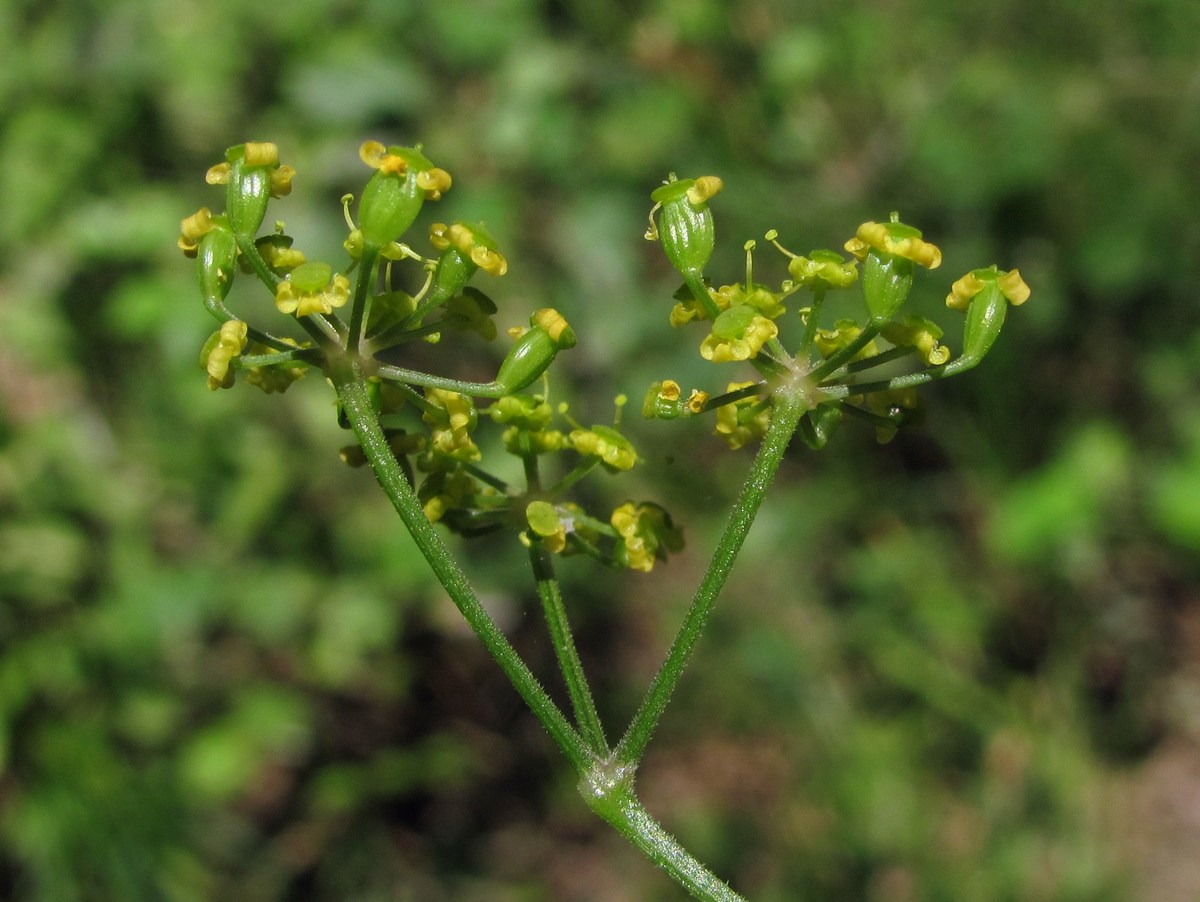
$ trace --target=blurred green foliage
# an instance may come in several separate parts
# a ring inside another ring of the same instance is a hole
[[[881,449],[849,427],[819,456],[796,447],[640,779],[649,807],[751,899],[1167,899],[1156,887],[1198,887],[1194,861],[1148,872],[1127,840],[1165,828],[1153,820],[1128,822],[1107,787],[1167,744],[1200,744],[1195,590],[1200,542],[1200,340],[1193,291],[1200,268],[1200,5],[1182,0],[1070,5],[1003,0],[981,6],[916,0],[882,4],[734,0],[396,2],[256,4],[15,0],[0,8],[0,306],[6,339],[0,346],[0,895],[16,899],[670,899],[679,893],[585,812],[531,718],[454,618],[369,477],[337,466],[340,435],[320,380],[308,379],[280,401],[245,389],[211,396],[194,361],[209,324],[173,243],[179,219],[213,199],[201,176],[228,144],[273,139],[305,187],[281,207],[307,247],[338,247],[338,197],[366,178],[355,152],[362,139],[423,143],[457,183],[435,214],[485,219],[513,268],[494,292],[508,325],[553,302],[582,336],[560,387],[585,418],[607,418],[612,396],[668,376],[699,386],[712,376],[687,341],[666,345],[673,276],[641,236],[651,190],[668,172],[721,174],[718,259],[735,279],[743,241],[774,227],[795,250],[839,244],[859,222],[898,209],[944,249],[946,280],[920,283],[918,305],[937,306],[948,282],[981,258],[1020,268],[1035,292],[979,372],[931,390],[928,425]],[[563,573],[586,664],[599,675],[602,713],[623,722],[659,657],[746,462],[691,425],[632,424],[647,462],[635,494],[661,498],[687,524],[690,552],[653,580],[624,575],[600,588],[585,561]],[[549,678],[551,654],[531,612],[532,589],[509,540],[484,541],[470,550],[472,573],[519,646]],[[492,372],[496,356],[469,365],[455,355],[437,365]]]

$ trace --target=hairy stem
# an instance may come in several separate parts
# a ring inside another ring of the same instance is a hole
[[[379,425],[369,400],[360,361],[352,354],[331,362],[329,374],[353,430],[380,483],[427,562],[477,636],[530,708],[577,771],[584,774],[593,766],[595,758],[587,744],[542,687],[483,606],[468,580],[425,515],[413,489],[396,460]]]
[[[580,785],[580,792],[593,810],[675,880],[689,891],[694,898],[708,902],[745,902],[743,898],[693,856],[647,812],[634,793],[632,768],[603,764],[587,775]]]
[[[529,552],[538,592],[561,671],[571,699],[577,725],[596,757],[606,757],[610,751],[576,647],[549,552],[538,543],[533,543]]]
[[[801,417],[812,405],[804,385],[797,381],[781,385],[774,393],[774,407],[769,426],[710,563],[663,663],[614,754],[616,760],[625,765],[635,765],[641,758],[652,734],[687,664],[712,610],[718,595],[740,550]]]

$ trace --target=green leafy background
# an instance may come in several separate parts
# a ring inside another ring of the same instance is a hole
[[[1200,603],[1200,413],[1195,295],[1200,263],[1200,5],[1182,0],[1111,3],[717,0],[201,3],[12,0],[0,10],[0,896],[34,900],[668,900],[682,893],[586,811],[553,748],[439,593],[368,474],[341,467],[329,390],[312,377],[281,398],[246,388],[210,394],[195,359],[211,327],[174,243],[180,218],[218,199],[201,177],[228,144],[273,139],[299,171],[294,195],[273,208],[309,252],[334,254],[342,238],[338,197],[361,186],[360,141],[420,142],[456,184],[430,217],[485,219],[512,267],[492,288],[506,327],[546,304],[561,308],[581,336],[554,383],[584,421],[606,421],[613,396],[665,377],[719,388],[740,373],[715,372],[665,320],[676,279],[642,234],[651,191],[668,172],[722,175],[714,276],[737,279],[743,241],[774,227],[793,249],[840,245],[859,222],[898,210],[944,249],[945,266],[917,286],[916,309],[934,314],[951,280],[975,265],[1019,266],[1034,292],[980,370],[927,391],[927,423],[884,447],[849,423],[820,454],[794,448],[638,783],[653,813],[753,900],[1191,900],[1200,896]],[[689,550],[653,574],[599,578],[586,560],[562,567],[569,606],[608,723],[622,724],[661,656],[749,458],[706,436],[704,424],[629,423],[646,465],[603,492],[661,499],[686,524]],[[468,548],[473,578],[511,637],[558,692],[520,548],[506,536]],[[427,361],[450,372],[492,371],[500,352],[468,342]]]

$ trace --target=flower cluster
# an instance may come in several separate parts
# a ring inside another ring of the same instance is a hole
[[[800,394],[805,410],[799,432],[812,447],[822,447],[847,413],[874,424],[879,441],[891,440],[900,426],[913,420],[919,403],[916,386],[957,373],[979,364],[1000,331],[1007,304],[1020,305],[1030,292],[1017,270],[1004,272],[994,267],[973,270],[953,284],[946,305],[967,314],[959,357],[943,341],[943,326],[927,318],[904,312],[917,269],[936,270],[942,263],[942,251],[894,213],[886,222],[863,222],[843,247],[848,256],[826,248],[801,255],[783,248],[774,229],[764,237],[787,258],[787,277],[774,287],[754,281],[753,241],[745,243],[746,273],[743,282],[714,288],[705,271],[715,243],[714,217],[708,202],[723,183],[715,176],[681,180],[673,176],[650,196],[654,202],[647,238],[661,241],[666,257],[684,279],[668,318],[676,329],[700,322],[709,330],[698,345],[701,357],[715,363],[742,362],[754,368],[759,380],[730,382],[725,392],[714,397],[696,388],[685,398],[677,382],[667,379],[651,385],[642,408],[646,417],[670,419],[716,410],[715,432],[735,450],[765,435],[778,391]],[[866,314],[860,319],[842,316],[831,323],[820,322],[827,295],[859,285]],[[790,298],[803,291],[809,302],[798,308],[797,335],[789,344],[782,336]],[[919,370],[877,377],[869,371],[905,359],[917,361]]]
[[[289,194],[296,174],[270,142],[251,142],[233,147],[206,175],[207,182],[225,189],[225,210],[216,214],[206,206],[181,221],[178,248],[195,262],[204,306],[222,324],[203,347],[200,361],[211,389],[232,387],[239,376],[267,393],[282,392],[315,366],[331,378],[356,367],[388,453],[412,486],[427,519],[467,536],[508,526],[527,544],[557,554],[586,554],[610,566],[646,571],[681,544],[681,534],[661,507],[627,501],[611,512],[591,514],[567,493],[591,472],[624,473],[638,464],[637,451],[620,427],[620,402],[613,423],[584,426],[547,400],[547,371],[560,353],[576,345],[576,334],[562,312],[546,306],[506,332],[511,341],[490,381],[472,382],[406,367],[408,345],[444,339],[491,342],[497,338],[498,306],[471,281],[505,276],[510,264],[483,222],[435,222],[428,228],[425,254],[404,242],[426,203],[439,200],[454,184],[450,174],[427,158],[422,149],[366,141],[358,155],[371,171],[356,204],[350,194],[342,199],[346,227],[342,265],[308,257],[281,223],[261,235],[269,204]],[[234,283],[246,274],[268,291],[280,315],[278,327],[306,332],[298,338],[252,324],[229,309]],[[720,189],[719,180],[701,179],[675,186],[704,219],[704,203]],[[519,459],[523,485],[495,474],[490,459],[498,454]],[[396,268],[418,266],[420,290],[411,294],[396,286]],[[361,446],[351,444],[340,451],[345,463],[382,465]],[[483,423],[500,430],[499,443],[476,437]],[[338,408],[341,426],[353,426],[349,408]],[[713,325],[735,341],[728,319]],[[717,349],[712,353],[748,356],[752,351]],[[446,356],[447,370],[454,371],[458,354]],[[694,256],[687,265],[704,265]]]

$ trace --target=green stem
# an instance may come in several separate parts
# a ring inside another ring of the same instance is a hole
[[[386,364],[379,364],[374,367],[373,373],[383,379],[395,382],[447,390],[475,397],[498,399],[512,393],[509,389],[496,383],[473,383],[434,375]]]
[[[539,595],[562,675],[571,699],[577,724],[594,755],[600,758],[606,757],[610,751],[576,647],[561,595],[559,584],[555,576],[551,556],[541,543],[535,542],[530,546],[529,553]]]
[[[708,902],[745,902],[744,897],[735,892],[694,857],[647,812],[633,792],[633,768],[603,764],[588,774],[580,786],[581,793],[592,809],[674,879],[688,890],[694,898]]]
[[[825,298],[827,290],[823,283],[818,283],[813,289],[813,301],[810,306],[801,341],[797,353],[797,357],[806,358],[810,352],[815,338],[819,317]]]
[[[953,360],[946,364],[932,367],[926,370],[895,377],[889,380],[867,383],[825,386],[821,387],[822,399],[833,400],[863,395],[878,391],[893,390],[916,387],[927,383],[959,374],[977,366],[981,358],[963,356]]]
[[[595,757],[584,740],[541,686],[483,606],[468,580],[425,515],[413,489],[396,460],[371,406],[360,361],[351,354],[331,362],[329,374],[353,430],[380,483],[427,562],[477,636],[530,708],[577,771],[584,774],[594,765]]]
[[[813,406],[805,379],[795,377],[774,391],[774,408],[767,431],[710,563],[665,659],[614,754],[615,760],[625,765],[635,765],[641,758],[652,734],[687,664],[722,587],[738,554],[802,415]]]
[[[368,296],[375,278],[376,264],[379,257],[379,248],[367,244],[362,251],[359,270],[355,288],[355,293],[352,303],[346,346],[349,351],[356,352],[358,348],[366,312]]]
[[[703,279],[699,273],[684,273],[685,283],[691,292],[694,298],[703,309],[708,319],[715,320],[722,312],[713,300]]]

